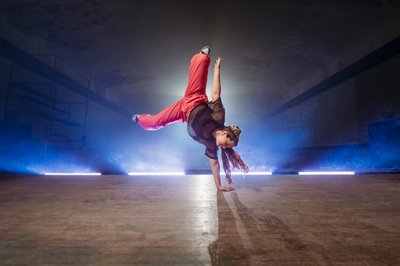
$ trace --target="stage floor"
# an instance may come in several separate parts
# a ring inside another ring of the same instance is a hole
[[[234,177],[236,192],[217,193],[211,175],[166,177],[132,176],[2,176],[0,178],[0,257],[1,265],[217,265],[400,265],[400,175],[324,176],[306,176],[286,175]]]

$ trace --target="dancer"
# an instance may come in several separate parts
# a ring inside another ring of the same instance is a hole
[[[230,191],[235,189],[229,185],[232,184],[231,171],[230,163],[235,168],[241,169],[245,172],[248,172],[248,167],[242,160],[239,154],[232,149],[238,145],[241,129],[235,125],[225,126],[225,110],[221,100],[221,93],[220,70],[222,59],[218,57],[214,65],[214,77],[212,89],[212,100],[210,103],[206,94],[206,89],[208,73],[210,48],[206,46],[201,49],[200,54],[196,54],[192,57],[189,72],[189,78],[187,87],[183,98],[173,104],[155,115],[145,114],[136,114],[132,116],[132,121],[139,124],[144,130],[157,130],[177,121],[187,122],[187,126],[188,134],[196,141],[202,144],[206,147],[205,154],[209,159],[216,187],[221,191]],[[217,153],[219,146],[221,149],[222,160],[228,186],[222,186],[220,179],[220,166]]]

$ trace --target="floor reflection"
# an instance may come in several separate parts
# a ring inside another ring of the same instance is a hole
[[[209,245],[208,248],[211,259],[212,265],[266,265],[285,264],[285,261],[293,265],[293,261],[299,261],[297,265],[312,264],[317,264],[305,245],[301,242],[298,236],[280,219],[269,213],[256,214],[246,207],[240,200],[237,192],[233,192],[227,193],[217,192],[218,222],[219,227],[218,232],[218,239]]]

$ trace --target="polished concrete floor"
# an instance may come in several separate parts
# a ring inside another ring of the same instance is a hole
[[[235,177],[236,192],[216,193],[211,176],[150,177],[116,176],[2,176],[0,178],[0,265],[7,265],[400,265],[400,175],[326,176],[261,176]]]

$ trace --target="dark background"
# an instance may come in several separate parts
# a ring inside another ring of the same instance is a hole
[[[211,59],[222,56],[222,98],[227,112],[226,123],[240,125],[243,133],[237,149],[252,170],[290,171],[323,169],[328,170],[399,171],[400,129],[400,58],[397,51],[387,58],[377,57],[379,62],[331,86],[325,86],[320,93],[287,108],[279,109],[294,98],[304,93],[384,46],[400,36],[400,0],[375,0],[231,1],[87,1],[21,0],[0,2],[0,37],[3,43],[0,61],[0,120],[1,138],[0,172],[97,171],[113,173],[133,171],[198,170],[210,168],[203,148],[186,134],[186,125],[179,122],[156,132],[146,132],[130,121],[130,113],[155,113],[180,98],[185,90],[190,57],[206,44],[212,47]],[[62,75],[78,83],[81,87],[65,85],[59,76],[44,75],[29,57],[39,60]],[[210,68],[208,91],[210,96],[212,74]],[[18,61],[19,52],[24,53],[25,59]],[[5,50],[6,45],[18,50]]]

